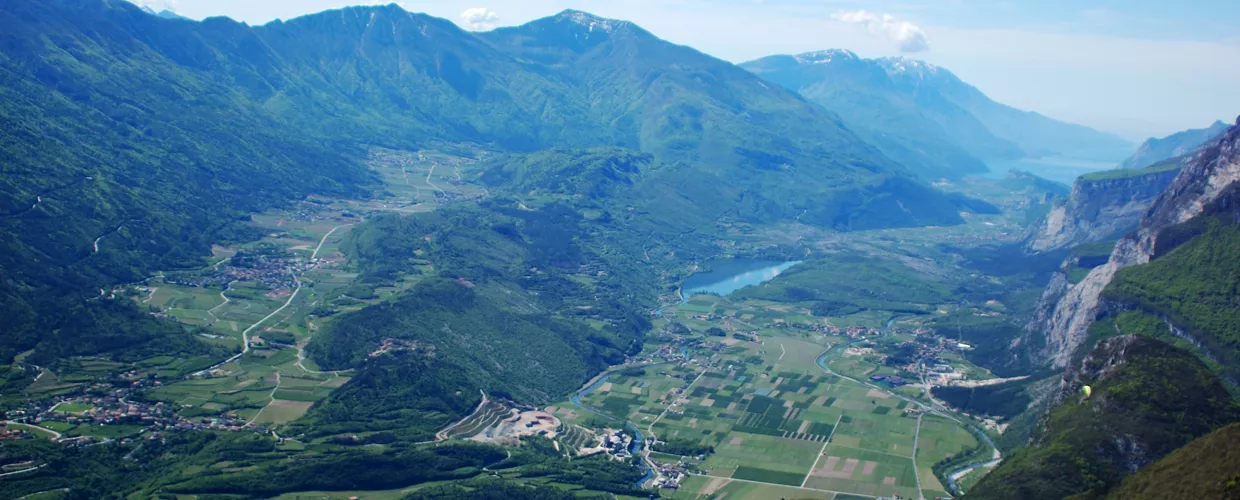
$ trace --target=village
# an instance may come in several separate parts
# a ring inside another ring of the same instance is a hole
[[[149,403],[141,401],[137,391],[159,385],[159,381],[129,373],[121,376],[131,378],[126,385],[118,386],[106,383],[96,383],[85,389],[85,394],[64,396],[33,402],[23,407],[5,412],[1,417],[6,423],[28,426],[46,433],[62,444],[76,446],[107,443],[114,440],[113,436],[125,442],[139,435],[150,433],[210,430],[267,434],[265,426],[249,424],[234,415],[187,418],[178,416],[176,406],[162,402]],[[15,426],[0,433],[0,439],[35,439],[37,435]],[[70,432],[79,428],[81,432]]]

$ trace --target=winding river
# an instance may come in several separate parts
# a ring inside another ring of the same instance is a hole
[[[840,355],[845,348],[864,341],[859,340],[851,343],[839,345],[829,349],[819,356],[816,361],[819,367],[828,373],[871,387],[875,387],[893,396],[911,403],[922,404],[919,402],[871,384],[832,371],[828,366],[828,360],[834,356]],[[968,464],[953,470],[946,475],[948,491],[956,496],[960,494],[959,486],[954,478],[966,472],[991,465],[998,459],[991,459]],[[934,406],[929,406],[932,413],[949,419],[959,424],[966,426],[975,437],[979,437],[994,451],[999,450],[992,439],[983,431],[971,423],[963,422],[947,414],[945,409]],[[887,322],[886,331],[890,331],[895,319],[893,318]]]
[[[623,370],[636,367],[624,367],[626,368],[612,370],[601,375],[595,381],[579,391],[570,398],[570,402],[575,406],[592,413],[611,419],[624,422],[624,427],[632,432],[634,439],[628,450],[636,457],[644,445],[644,435],[631,421],[611,414],[583,403],[581,399],[600,387],[609,380],[611,376]],[[636,484],[639,488],[655,476],[655,472],[644,459],[641,463],[645,474]],[[655,363],[641,366],[641,368],[646,368],[668,364],[669,363]]]

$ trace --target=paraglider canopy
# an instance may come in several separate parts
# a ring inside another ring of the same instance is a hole
[[[1085,398],[1089,398],[1090,397],[1092,393],[1092,388],[1087,385],[1082,387],[1082,392]]]

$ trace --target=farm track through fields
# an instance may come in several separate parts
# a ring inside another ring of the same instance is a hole
[[[920,478],[917,471],[917,463],[916,459],[917,453],[917,445],[918,443],[920,430],[924,416],[924,414],[919,414],[915,431],[913,446],[912,461],[914,477],[916,478],[919,500],[924,500],[924,494],[922,488]]]
[[[271,400],[262,409],[251,418],[247,426],[251,426],[255,424],[266,409],[273,404],[276,400],[274,396],[280,387],[281,381],[280,371],[279,373],[278,369],[275,373],[276,380],[276,384],[273,388],[269,396]]]
[[[803,480],[801,487],[805,487],[808,481],[820,460],[825,453],[826,448],[829,444],[832,436],[842,420],[843,415],[841,414],[834,425],[823,444],[818,456]]]

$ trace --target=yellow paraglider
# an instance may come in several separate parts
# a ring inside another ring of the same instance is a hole
[[[1084,396],[1085,399],[1089,398],[1092,394],[1092,388],[1087,385],[1082,388],[1082,392]]]

